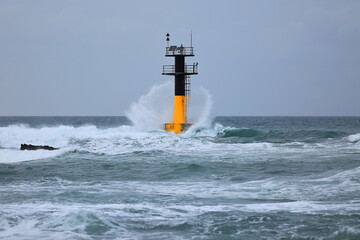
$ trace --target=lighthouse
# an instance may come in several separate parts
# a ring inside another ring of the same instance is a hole
[[[162,75],[169,75],[174,76],[175,83],[174,84],[174,108],[173,119],[171,123],[165,123],[165,130],[169,132],[173,132],[177,134],[185,132],[192,124],[188,122],[187,115],[187,107],[190,102],[190,75],[198,75],[198,63],[194,63],[188,66],[185,61],[186,57],[194,57],[194,53],[192,45],[192,36],[191,39],[191,47],[186,47],[181,44],[180,46],[173,45],[169,46],[170,38],[169,32],[166,36],[167,45],[166,50],[165,57],[174,57],[174,65],[163,65],[163,70]]]

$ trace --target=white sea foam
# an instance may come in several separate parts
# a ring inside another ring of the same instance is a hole
[[[12,125],[7,127],[0,127],[0,147],[5,148],[14,148],[19,149],[21,143],[30,143],[38,145],[53,145],[57,147],[65,147],[68,143],[68,138],[72,133],[74,127],[67,126],[51,127],[35,128],[31,128],[25,125]]]
[[[236,206],[244,211],[254,211],[258,212],[277,211],[281,210],[314,213],[325,210],[342,212],[355,211],[360,211],[360,201],[351,199],[358,194],[360,185],[357,177],[360,171],[360,167],[352,170],[343,171],[329,177],[308,180],[300,179],[283,178],[279,179],[273,178],[244,182],[232,182],[222,183],[215,181],[179,182],[153,182],[115,181],[109,182],[105,185],[89,183],[89,184],[84,183],[80,185],[76,182],[64,182],[60,179],[51,179],[31,184],[31,188],[26,182],[16,184],[16,191],[25,192],[29,189],[33,189],[32,191],[39,191],[54,192],[54,187],[53,182],[56,181],[56,186],[66,186],[59,191],[68,191],[72,192],[80,191],[99,194],[103,196],[116,196],[121,195],[125,192],[129,195],[145,195],[149,197],[166,196],[182,199],[186,202],[186,199],[214,199],[213,202],[217,202],[219,198],[223,198],[235,200],[247,200],[260,199],[267,200],[267,204],[262,204],[256,203],[252,204],[244,203]],[[3,192],[12,190],[4,188]],[[134,207],[126,204],[122,208],[126,206]],[[231,204],[226,206],[231,208]],[[339,203],[338,199],[342,199]]]
[[[294,202],[254,203],[234,203],[198,204],[150,203],[114,203],[104,204],[70,203],[66,204],[58,203],[35,203],[13,204],[5,204],[0,211],[0,220],[2,231],[0,231],[0,237],[8,239],[23,237],[25,239],[34,239],[47,236],[65,238],[73,238],[90,239],[91,234],[86,230],[92,225],[99,226],[98,231],[102,227],[110,227],[112,231],[105,231],[101,234],[103,238],[113,238],[112,234],[121,235],[125,239],[133,237],[136,232],[130,233],[126,233],[129,226],[140,228],[152,228],[165,225],[168,227],[175,226],[185,223],[199,223],[199,218],[205,214],[210,213],[233,213],[241,219],[241,214],[236,214],[239,212],[260,213],[279,212],[286,212],[310,214],[325,213],[334,213],[338,216],[343,214],[348,215],[350,208],[354,211],[360,211],[360,203],[350,203],[346,202],[333,204],[316,201],[296,201]],[[214,224],[209,219],[209,224]]]
[[[208,160],[217,159],[222,156],[233,158],[240,156],[242,160],[259,156],[257,159],[265,158],[270,152],[281,154],[286,154],[289,160],[293,156],[296,161],[297,152],[303,156],[306,154],[321,154],[328,151],[333,151],[333,147],[319,147],[313,144],[305,144],[293,143],[279,144],[263,142],[245,143],[233,143],[231,144],[219,142],[209,141],[209,137],[214,138],[229,127],[224,127],[220,124],[216,124],[212,127],[200,127],[184,134],[177,135],[160,130],[154,131],[149,131],[139,130],[137,127],[124,125],[119,127],[100,129],[92,125],[76,127],[70,126],[61,126],[34,128],[22,125],[13,125],[0,128],[0,162],[7,163],[47,158],[57,156],[71,150],[76,150],[101,154],[114,155],[134,152],[135,151],[150,151],[157,150],[179,154],[199,155],[206,154],[210,157]],[[18,150],[22,143],[28,143],[38,145],[50,145],[62,149],[57,151],[22,151]],[[348,146],[350,150],[352,146]]]
[[[349,207],[355,211],[360,211],[360,205],[358,202],[357,204],[346,202],[339,204],[338,203],[334,204],[329,203],[325,204],[319,201],[295,201],[293,202],[267,203],[259,204],[250,204],[244,205],[241,209],[242,211],[255,212],[262,212],[260,213],[269,212],[275,212],[282,211],[311,214],[315,214],[321,212],[325,212],[329,213],[331,212],[335,212],[340,215],[343,214],[348,214],[348,209]]]
[[[356,133],[358,134],[355,134],[348,136],[348,140],[351,142],[356,142],[360,141],[360,133]]]
[[[14,163],[32,160],[37,159],[42,159],[56,157],[68,151],[65,149],[50,151],[44,150],[30,151],[26,150],[26,151],[11,149],[0,149],[0,163]]]
[[[13,125],[0,128],[0,162],[5,163],[9,163],[54,157],[75,149],[85,151],[102,153],[117,154],[125,152],[131,152],[133,144],[144,138],[151,136],[151,133],[140,131],[131,126],[122,126],[114,128],[100,129],[94,126],[83,126],[79,127],[67,126],[45,127],[39,128],[33,128],[23,125]],[[40,145],[48,145],[59,148],[61,150],[49,151],[44,150],[30,151],[19,151],[21,143]],[[130,141],[125,140],[130,138]]]

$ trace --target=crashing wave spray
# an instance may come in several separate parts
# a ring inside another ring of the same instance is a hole
[[[172,94],[171,93],[172,85],[170,81],[158,85],[154,85],[149,91],[149,92],[139,98],[137,102],[131,104],[130,109],[124,113],[131,121],[135,127],[141,130],[149,130],[162,129],[164,121],[168,121],[171,120],[172,112],[172,103],[171,105]]]
[[[212,104],[212,99],[211,95],[208,90],[202,87],[198,88],[194,88],[192,91],[192,102],[188,107],[188,113],[189,121],[193,123],[193,124],[192,128],[195,129],[201,127],[208,127],[211,125],[211,121],[210,116]]]
[[[172,121],[173,111],[173,92],[173,83],[169,81],[156,85],[151,88],[148,93],[140,97],[137,102],[131,104],[130,109],[125,114],[131,121],[136,128],[142,130],[164,130],[164,123]],[[189,120],[193,123],[193,128],[209,126],[210,122],[209,116],[211,111],[212,102],[210,93],[205,88],[194,88],[192,91],[192,102],[189,106],[188,111]]]

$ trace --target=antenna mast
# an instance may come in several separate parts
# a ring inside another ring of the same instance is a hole
[[[190,46],[192,47],[192,30],[191,33],[191,42]]]

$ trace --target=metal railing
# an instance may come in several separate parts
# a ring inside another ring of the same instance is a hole
[[[168,56],[181,55],[194,56],[193,47],[187,47],[179,46],[181,47],[175,46],[169,46],[171,47],[166,47],[166,55]]]
[[[170,75],[185,74],[190,75],[194,74],[198,74],[198,63],[195,63],[191,65],[185,65],[184,68],[184,72],[175,72],[175,65],[163,65],[163,75]]]

